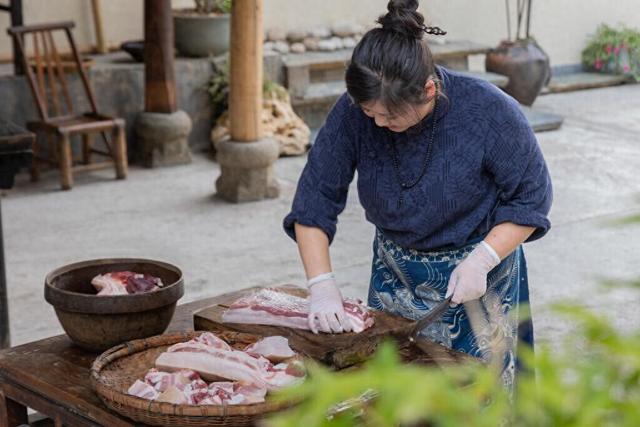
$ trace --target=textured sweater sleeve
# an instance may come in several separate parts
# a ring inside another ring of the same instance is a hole
[[[325,232],[331,243],[336,232],[337,217],[345,208],[348,190],[354,175],[356,160],[349,110],[352,102],[345,95],[336,103],[318,134],[316,140],[309,153],[307,163],[299,180],[291,211],[285,218],[283,224],[286,233],[295,240],[294,223],[319,228]]]
[[[499,190],[499,200],[493,216],[493,225],[509,222],[537,228],[527,241],[535,240],[545,235],[551,226],[548,216],[552,202],[552,186],[547,166],[534,134],[526,118],[515,101],[503,95],[500,100],[490,107],[495,110],[488,113],[490,133],[493,140],[488,149],[485,159],[485,166],[494,178]]]

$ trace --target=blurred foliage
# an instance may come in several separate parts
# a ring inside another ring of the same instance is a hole
[[[381,346],[374,357],[360,369],[343,372],[333,372],[313,362],[308,365],[309,380],[277,395],[278,399],[303,401],[291,410],[268,420],[271,427],[369,426],[378,427],[409,425],[492,427],[500,425],[592,427],[636,426],[640,423],[640,334],[621,335],[604,319],[579,306],[563,305],[555,309],[571,318],[577,325],[577,334],[561,348],[539,346],[534,354],[527,349],[521,352],[521,358],[527,369],[519,375],[513,405],[492,367],[482,364],[467,364],[441,368],[404,364],[399,360],[395,345],[388,342]],[[336,405],[359,396],[370,394],[373,389],[378,396],[366,403],[331,417],[327,416]]]

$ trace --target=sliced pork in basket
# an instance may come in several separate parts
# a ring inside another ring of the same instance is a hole
[[[265,288],[243,297],[234,302],[222,316],[223,323],[236,323],[270,325],[309,330],[307,319],[309,310],[308,299],[288,294],[277,289]],[[359,301],[347,298],[344,302],[344,308],[347,319],[352,325],[354,332],[359,333],[370,327],[374,324],[374,317],[366,306]]]
[[[295,356],[296,353],[290,348],[287,338],[280,336],[270,336],[262,339],[246,347],[244,351],[256,357],[262,356],[272,362],[276,363]]]
[[[106,296],[134,294],[148,292],[156,290],[163,286],[161,279],[148,274],[144,274],[127,271],[122,271],[118,272],[113,272],[95,276],[92,280],[91,283],[98,292],[97,296]]]
[[[275,365],[255,351],[250,353],[234,349],[223,340],[210,332],[206,332],[187,342],[175,344],[159,355],[155,363],[156,367],[148,371],[143,381],[138,380],[129,388],[128,393],[145,399],[178,404],[204,405],[209,404],[250,404],[264,402],[266,393],[303,381],[304,372],[296,360]],[[258,348],[264,347],[268,353],[278,353],[278,361],[289,359],[297,355],[288,346],[286,337],[269,337],[253,344]]]

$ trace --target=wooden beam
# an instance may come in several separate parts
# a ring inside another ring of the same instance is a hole
[[[92,0],[92,8],[96,38],[97,47],[97,52],[103,54],[108,52],[108,49],[104,34],[104,30],[102,13],[101,0]]]
[[[144,52],[145,62],[145,112],[172,113],[177,111],[176,91],[174,65],[174,35],[171,5],[171,0],[144,0],[145,46]]]
[[[229,112],[230,116],[230,132],[232,141],[256,141],[262,139],[263,133],[261,120],[263,75],[263,22],[262,18],[263,10],[263,0],[234,0],[232,8],[231,29],[230,86]]]

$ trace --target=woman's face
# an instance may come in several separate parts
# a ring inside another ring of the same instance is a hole
[[[380,101],[372,101],[360,104],[364,114],[373,119],[377,126],[387,128],[394,132],[403,132],[419,123],[433,110],[436,90],[434,82],[430,80],[425,86],[427,97],[430,101],[426,103],[412,106],[402,113],[394,113],[390,112],[384,107]]]

